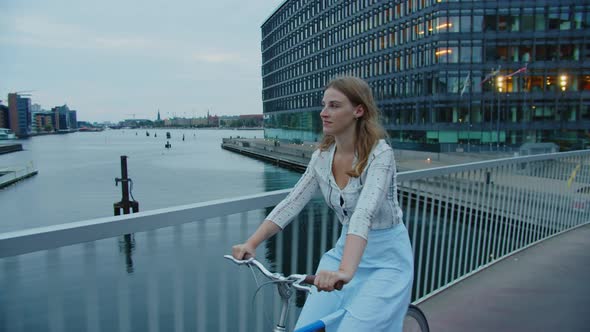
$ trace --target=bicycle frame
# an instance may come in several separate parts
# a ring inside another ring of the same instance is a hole
[[[250,267],[254,266],[260,270],[266,277],[276,283],[279,294],[281,298],[281,311],[278,323],[273,329],[273,332],[286,332],[286,321],[289,304],[289,300],[295,290],[311,292],[311,288],[306,286],[302,286],[301,283],[312,284],[315,276],[311,275],[293,274],[289,276],[284,276],[280,273],[273,273],[267,270],[260,262],[253,258],[245,260],[238,260],[229,255],[224,255],[224,257],[239,265],[246,265]],[[429,328],[427,320],[423,312],[417,306],[411,305],[406,316],[414,319],[419,326],[422,332],[428,332]],[[325,327],[325,324],[319,320],[295,331],[296,332],[312,332]],[[342,289],[342,283],[334,287],[339,290]]]

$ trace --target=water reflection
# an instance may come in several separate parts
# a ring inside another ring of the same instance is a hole
[[[88,248],[84,245],[69,246],[51,252],[48,260],[46,252],[29,254],[19,258],[23,264],[19,268],[10,264],[10,259],[0,260],[2,271],[10,270],[12,274],[0,274],[0,331],[21,323],[15,317],[34,316],[32,320],[22,321],[23,330],[48,331],[47,322],[59,322],[50,326],[64,326],[64,330],[116,330],[120,326],[139,331],[158,327],[162,330],[233,331],[260,331],[277,303],[270,296],[260,294],[255,301],[263,301],[261,306],[251,307],[255,283],[249,270],[238,270],[221,258],[231,250],[231,245],[245,240],[271,209],[267,209],[207,220],[196,220],[182,226],[124,235],[95,242]],[[181,149],[178,141],[173,153],[164,157],[156,156],[141,142],[137,143],[145,155],[133,155],[132,175],[143,195],[138,198],[146,209],[220,197],[235,197],[249,193],[291,188],[301,176],[297,173],[220,150],[217,137],[207,137],[202,133],[197,145]],[[314,271],[321,254],[332,246],[332,216],[321,212],[325,204],[321,198],[310,205],[286,231],[260,248],[269,261],[264,263],[274,270],[289,273]],[[99,177],[110,178],[119,173],[119,152],[113,149],[108,152],[116,157],[95,155],[87,160],[108,160],[111,167]],[[85,212],[98,205],[107,212],[114,199],[113,187],[110,181],[102,204],[88,194],[89,204],[79,204]],[[111,132],[109,137],[113,142],[138,138],[134,133]],[[47,291],[55,292],[55,303],[47,304]],[[93,141],[105,137],[80,136],[81,140]],[[85,190],[97,191],[95,183],[86,183]],[[313,263],[305,263],[308,255],[313,255]],[[51,217],[63,222],[52,210]],[[304,301],[301,296],[296,302],[300,307]],[[73,188],[67,192],[87,192]],[[209,156],[206,162],[201,160],[203,155]],[[94,142],[97,150],[104,147]],[[89,168],[80,166],[86,173]],[[225,319],[235,315],[237,319]],[[1,317],[9,317],[3,323]]]
[[[120,238],[118,242],[119,246],[119,251],[125,255],[125,261],[126,269],[127,273],[131,274],[134,272],[133,259],[133,253],[135,250],[136,245],[135,240],[134,234],[127,234]]]

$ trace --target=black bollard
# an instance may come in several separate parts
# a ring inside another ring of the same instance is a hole
[[[120,181],[122,185],[122,198],[120,202],[114,203],[114,215],[117,216],[121,214],[121,208],[124,214],[135,213],[139,212],[139,203],[134,199],[129,187],[129,183],[133,181],[128,177],[127,166],[127,156],[121,156],[121,178],[116,178],[115,181],[116,187]],[[126,257],[126,269],[128,273],[133,273],[134,271],[132,254],[135,247],[135,243],[134,234],[125,234],[122,240],[119,240],[119,244]],[[132,200],[128,199],[131,194]]]
[[[114,203],[114,215],[116,216],[121,214],[121,209],[123,210],[123,214],[130,214],[132,209],[133,213],[139,212],[139,203],[133,199],[133,200],[128,199],[130,194],[129,188],[129,184],[132,180],[128,178],[127,165],[127,156],[121,156],[121,178],[116,178],[115,181],[116,187],[120,181],[122,185],[122,197],[121,201]]]

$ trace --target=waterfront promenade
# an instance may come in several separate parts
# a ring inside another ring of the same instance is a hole
[[[0,167],[0,189],[27,178],[38,174],[38,172],[33,165],[25,165],[27,166],[15,167]]]
[[[0,189],[8,186],[14,183],[37,174],[38,172],[31,164],[23,166],[16,166],[8,167],[4,165],[0,164]],[[22,151],[23,149],[22,144],[16,143],[9,144],[0,144],[0,155],[15,152]]]
[[[12,144],[0,144],[0,155],[3,154],[20,151],[24,150],[23,149],[21,144],[16,144],[10,143]]]
[[[276,141],[271,139],[257,138],[224,138],[221,145],[222,148],[231,151],[276,164],[276,165],[296,170],[300,172],[304,171],[314,150],[317,148],[317,142],[304,142],[300,144],[294,144]],[[514,155],[504,152],[482,153],[469,153],[465,152],[443,153],[402,150],[395,149],[395,145],[393,145],[398,172],[404,171],[419,170],[445,166],[469,163],[479,161],[496,159],[510,157]]]

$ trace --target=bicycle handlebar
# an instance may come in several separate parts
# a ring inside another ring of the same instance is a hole
[[[265,276],[272,280],[279,282],[289,283],[296,289],[304,291],[311,292],[311,288],[306,286],[302,286],[301,283],[309,284],[310,285],[314,285],[315,275],[293,274],[285,277],[280,273],[273,273],[266,269],[263,264],[258,261],[254,258],[250,258],[245,260],[240,260],[236,259],[231,255],[224,255],[224,258],[228,259],[239,265],[243,265],[254,266],[258,268]],[[341,290],[344,284],[343,281],[339,281],[333,286],[337,290]]]
[[[258,268],[266,277],[276,282],[285,283],[292,285],[295,289],[308,292],[311,292],[311,288],[306,286],[302,286],[301,283],[305,283],[306,275],[298,274],[293,274],[285,277],[280,273],[273,273],[266,269],[263,264],[258,261],[254,258],[250,258],[245,260],[239,260],[230,255],[224,255],[224,257],[230,260],[239,265],[243,265],[254,266]]]
[[[307,275],[304,281],[304,283],[312,285],[314,285],[314,280],[315,282],[316,275]],[[333,289],[340,290],[343,288],[344,282],[341,280],[340,280],[336,282]]]

